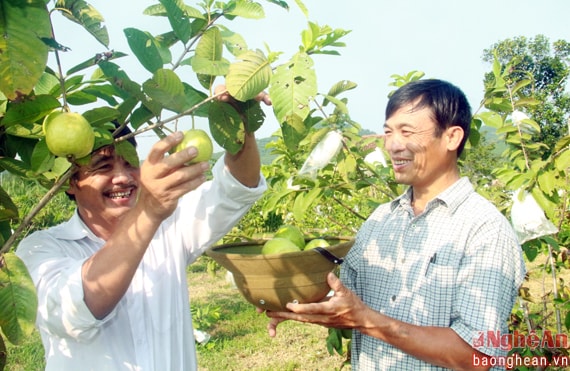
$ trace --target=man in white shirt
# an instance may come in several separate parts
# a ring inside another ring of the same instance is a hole
[[[63,224],[32,234],[20,243],[17,252],[28,268],[36,286],[39,300],[37,324],[44,344],[47,370],[195,370],[197,366],[186,275],[186,267],[208,247],[224,236],[243,216],[267,188],[260,171],[260,158],[253,133],[247,134],[243,149],[235,155],[227,153],[213,167],[213,181],[206,181],[205,173],[209,167],[208,163],[184,165],[198,154],[195,147],[167,156],[168,151],[182,141],[183,135],[177,132],[156,143],[140,168],[134,167],[116,153],[112,145],[94,151],[90,164],[79,167],[66,192],[75,199],[77,206],[74,216]]]

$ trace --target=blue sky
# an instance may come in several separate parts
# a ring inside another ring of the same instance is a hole
[[[570,40],[570,29],[567,25],[570,12],[570,0],[483,0],[471,1],[449,0],[400,0],[394,1],[372,0],[303,0],[309,11],[309,20],[324,25],[352,31],[343,39],[347,46],[339,50],[342,56],[314,56],[320,92],[324,93],[335,83],[341,80],[351,80],[359,85],[356,89],[346,94],[351,117],[365,128],[377,132],[381,132],[387,95],[393,88],[389,86],[393,74],[403,75],[413,70],[423,71],[429,77],[445,79],[457,85],[465,91],[474,109],[478,108],[482,95],[482,78],[491,67],[481,60],[482,51],[502,39],[520,36],[533,37],[541,33],[553,42],[560,39]],[[287,11],[262,0],[258,0],[265,8],[267,17],[263,20],[247,20],[225,23],[245,38],[249,47],[265,50],[264,43],[268,44],[273,51],[285,51],[283,58],[293,55],[300,43],[300,33],[306,26],[307,20],[293,0],[288,1],[292,9]],[[169,26],[160,19],[142,15],[143,9],[159,0],[124,0],[118,1],[93,0],[89,1],[103,16],[111,37],[110,49],[131,53],[123,33],[123,28],[132,27],[153,33],[164,32]],[[54,15],[56,37],[60,43],[70,47],[72,51],[61,56],[65,70],[105,49],[79,27]],[[133,79],[142,82],[150,76],[137,64],[133,56],[118,61]],[[276,122],[270,115],[257,135],[259,138],[269,136],[279,128]],[[139,139],[141,156],[145,158],[148,147],[156,139],[151,135]],[[178,128],[187,129],[192,123],[181,120]],[[188,5],[195,5],[195,1],[185,0]]]

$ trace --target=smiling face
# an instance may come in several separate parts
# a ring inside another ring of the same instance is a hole
[[[391,158],[395,176],[397,182],[414,187],[414,197],[421,195],[429,198],[438,194],[456,181],[459,177],[457,165],[457,148],[463,137],[463,130],[457,126],[452,126],[446,129],[439,129],[436,123],[431,110],[428,106],[418,108],[410,102],[394,112],[386,121],[384,126],[385,138],[385,148]]]
[[[139,169],[130,165],[126,160],[116,154],[113,147],[105,147],[93,154],[90,164],[79,168],[78,173],[70,182],[70,187],[66,193],[74,196],[80,216],[96,235],[105,238],[111,233],[113,227],[122,216],[135,205],[139,181]]]

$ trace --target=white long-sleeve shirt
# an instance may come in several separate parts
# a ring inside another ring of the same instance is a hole
[[[111,313],[101,320],[97,320],[91,313],[84,302],[80,268],[86,260],[104,245],[105,241],[95,236],[83,222],[76,212],[70,220],[55,227],[33,233],[20,243],[17,252],[26,265],[36,286],[38,295],[38,314],[36,323],[44,345],[47,370],[157,370],[196,370],[196,357],[186,273],[187,266],[203,253],[205,249],[218,241],[239,221],[266,189],[265,179],[255,188],[245,187],[230,174],[221,158],[213,168],[214,179],[181,198],[177,209],[158,229],[141,262],[125,295]]]

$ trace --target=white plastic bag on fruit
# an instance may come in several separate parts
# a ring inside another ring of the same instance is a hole
[[[318,170],[322,169],[334,159],[342,148],[342,132],[335,130],[327,133],[313,149],[304,163],[298,175],[312,179],[316,179]]]
[[[376,164],[378,163],[385,167],[387,166],[387,163],[385,157],[383,153],[379,148],[375,148],[374,151],[371,152],[365,156],[364,161],[371,164]]]
[[[516,190],[513,195],[513,203],[511,211],[511,220],[520,244],[522,244],[527,241],[543,236],[553,234],[558,232],[558,230],[554,224],[546,218],[545,214],[532,195],[527,192],[525,192],[519,200],[520,190]]]
[[[195,341],[203,345],[207,343],[210,340],[211,336],[211,335],[207,333],[200,330],[194,329],[193,328],[194,338],[195,336]]]

